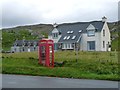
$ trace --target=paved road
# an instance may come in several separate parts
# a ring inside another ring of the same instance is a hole
[[[79,79],[71,79],[63,78],[47,77],[35,76],[31,76],[15,75],[2,75],[2,87],[5,88],[118,88],[118,82],[112,81],[97,80],[93,80]]]

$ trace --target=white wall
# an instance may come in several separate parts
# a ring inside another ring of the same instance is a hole
[[[54,41],[54,43],[58,43],[58,42],[61,37],[61,35],[58,35],[58,38],[53,39],[52,35],[47,37],[49,38],[47,39],[50,39]]]
[[[52,37],[54,36],[50,35],[49,34],[48,39],[50,39],[54,41],[54,43],[58,43],[58,42],[61,37],[61,35],[58,35],[58,38],[54,38]],[[52,32],[53,33],[59,33],[59,32],[55,27]]]
[[[95,41],[95,51],[102,51],[100,50],[101,48],[100,44],[101,46],[100,37],[101,36],[100,32],[98,32],[94,34],[96,35],[94,36],[92,36],[88,37],[87,33],[83,33],[82,36],[81,41],[81,45],[80,50],[87,51],[88,50],[87,41]]]
[[[111,44],[110,32],[108,26],[106,22],[105,23],[101,32],[101,51],[107,51],[107,45],[106,44],[109,42]],[[105,47],[104,49],[103,47],[103,41],[105,41]],[[103,28],[105,31],[105,36],[103,36]],[[111,49],[110,48],[110,50],[111,50]]]

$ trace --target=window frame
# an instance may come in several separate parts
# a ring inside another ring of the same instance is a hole
[[[105,48],[105,41],[103,41],[103,48]]]
[[[58,33],[53,33],[52,37],[53,35],[53,39],[59,38],[58,37]]]
[[[105,29],[103,29],[103,36],[105,36]]]
[[[93,41],[87,41],[87,50],[90,51],[95,51],[96,49],[96,44],[95,43],[97,42]],[[94,44],[94,48],[93,46]]]
[[[75,34],[72,38],[73,41],[76,37]]]
[[[87,35],[88,37],[95,36],[95,30],[93,29],[89,30],[87,30]],[[93,34],[88,33],[91,31],[93,31]]]

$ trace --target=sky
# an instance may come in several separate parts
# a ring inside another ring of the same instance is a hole
[[[118,1],[120,0],[2,0],[0,3],[0,7],[2,7],[2,9],[0,11],[0,19],[2,19],[1,25],[0,28],[13,27],[23,25],[42,24],[40,23],[48,24],[59,23],[57,24],[63,23],[82,22],[88,21],[101,20],[102,17],[105,16],[107,17],[109,22],[113,22],[118,20]]]

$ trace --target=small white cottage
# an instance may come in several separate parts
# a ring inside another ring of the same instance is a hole
[[[12,47],[11,46],[11,51],[14,52],[25,52],[38,51],[38,41],[36,40],[16,40]]]

